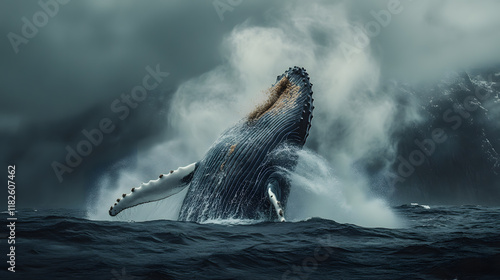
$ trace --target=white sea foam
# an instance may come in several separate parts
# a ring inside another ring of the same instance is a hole
[[[421,205],[418,203],[412,203],[409,205],[413,206],[417,206],[421,207],[425,209],[430,209],[430,206],[426,205]]]

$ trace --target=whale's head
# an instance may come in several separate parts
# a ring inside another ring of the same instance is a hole
[[[308,137],[311,125],[311,121],[313,117],[312,112],[314,108],[312,94],[312,83],[310,83],[308,74],[305,69],[295,66],[296,67],[290,68],[281,75],[277,77],[276,83],[268,90],[269,97],[266,102],[258,106],[248,115],[247,122],[249,126],[264,127],[276,131],[294,144],[303,145]]]

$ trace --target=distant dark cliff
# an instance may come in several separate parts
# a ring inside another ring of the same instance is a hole
[[[487,69],[475,70],[458,73],[450,73],[434,85],[414,87],[406,85],[397,85],[397,90],[404,91],[408,98],[414,98],[420,106],[419,110],[422,120],[395,131],[393,136],[397,149],[397,160],[384,171],[385,187],[391,189],[390,195],[394,203],[419,202],[438,204],[475,204],[500,205],[500,67]],[[404,102],[399,110],[405,110]],[[367,166],[367,170],[374,168]]]

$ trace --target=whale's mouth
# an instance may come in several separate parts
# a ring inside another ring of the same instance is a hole
[[[251,123],[257,121],[265,114],[272,111],[276,112],[280,109],[286,108],[294,105],[294,102],[299,95],[300,87],[291,83],[287,76],[283,75],[283,77],[273,86],[267,90],[268,98],[265,102],[257,106],[248,116],[248,122]]]

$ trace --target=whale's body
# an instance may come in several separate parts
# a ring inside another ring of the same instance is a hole
[[[140,204],[165,198],[178,192],[186,187],[189,187],[180,211],[179,220],[194,221],[203,221],[208,219],[241,218],[251,219],[262,218],[284,220],[284,211],[289,189],[289,183],[281,170],[293,168],[297,160],[289,154],[284,154],[279,151],[290,147],[301,148],[305,143],[311,124],[313,105],[311,84],[304,68],[294,67],[277,77],[276,83],[271,87],[269,100],[237,124],[223,133],[199,162],[166,174],[161,174],[160,178],[143,185],[117,201],[110,209],[110,215],[115,215],[124,209]]]

